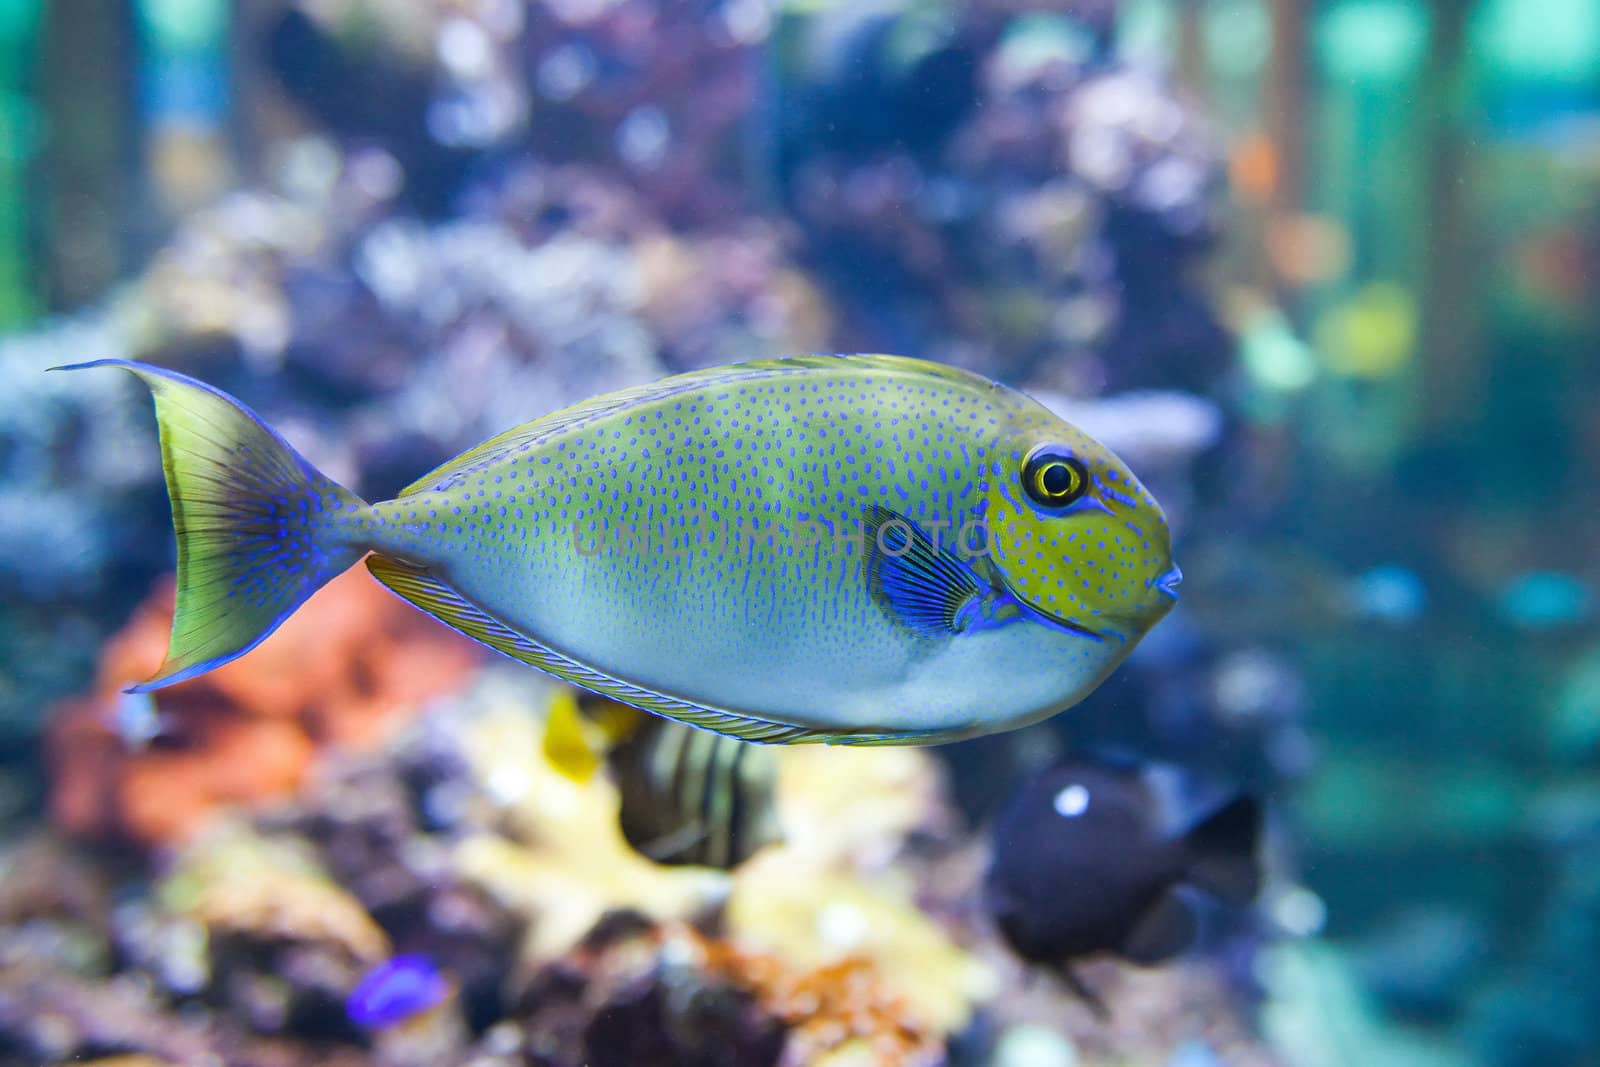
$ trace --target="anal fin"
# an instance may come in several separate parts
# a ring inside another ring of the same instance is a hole
[[[1081,999],[1099,1022],[1103,1024],[1109,1022],[1111,1018],[1110,1009],[1101,995],[1084,981],[1081,975],[1069,964],[1064,964],[1059,968],[1058,975],[1071,992]]]
[[[1180,955],[1194,944],[1198,931],[1198,922],[1190,905],[1178,892],[1169,889],[1158,897],[1154,904],[1138,919],[1119,950],[1128,959],[1141,965],[1153,965]]]

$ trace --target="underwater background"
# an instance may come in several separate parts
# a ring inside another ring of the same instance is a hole
[[[1538,1065],[1600,1064],[1600,361],[1600,4],[1592,0],[414,0],[8,0],[0,15],[0,1063],[508,1065]],[[249,657],[152,697],[122,693],[161,662],[172,611],[173,541],[150,402],[121,375],[45,375],[55,364],[131,357],[192,374],[245,400],[322,470],[373,500],[504,428],[601,392],[719,363],[813,352],[893,352],[964,367],[1024,389],[1116,450],[1167,509],[1185,577],[1180,605],[1084,704],[1030,729],[932,749],[765,748],[740,802],[774,817],[720,863],[645,852],[623,822],[650,773],[608,751],[603,709],[450,633],[356,573],[337,580]],[[1063,833],[1066,770],[1092,764],[1134,780],[1180,781],[1197,812],[1245,796],[1259,814],[1254,900],[1205,899],[1188,950],[1146,967],[1126,958],[1092,888],[1142,861],[1129,836]],[[1040,959],[995,913],[990,885],[1042,877],[1030,923],[1105,937],[1083,960]]]

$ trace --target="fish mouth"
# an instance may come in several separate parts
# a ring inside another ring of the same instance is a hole
[[[1179,599],[1177,588],[1182,581],[1183,575],[1180,569],[1175,563],[1167,572],[1149,581],[1148,586],[1174,601]]]

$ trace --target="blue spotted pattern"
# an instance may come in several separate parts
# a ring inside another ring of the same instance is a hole
[[[425,477],[404,494],[348,518],[376,550],[419,567],[511,629],[573,661],[676,699],[821,731],[851,729],[954,738],[1020,725],[1073,703],[1095,685],[1171,604],[1156,586],[1171,566],[1161,509],[1114,455],[1028,398],[977,376],[914,360],[878,356],[809,358],[718,368],[595,399],[509,432]],[[875,597],[865,559],[873,508],[891,511],[946,551],[977,543],[990,549],[974,566],[994,585],[990,604],[1019,606],[987,615],[986,623],[931,638]],[[1079,507],[1048,514],[1027,501],[1019,479],[1019,460],[1038,441],[1051,441],[1081,457],[1095,474],[1095,491]]]

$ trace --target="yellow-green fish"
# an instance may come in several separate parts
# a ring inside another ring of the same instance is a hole
[[[167,658],[147,690],[201,674],[250,650],[322,584],[364,556],[377,579],[418,607],[493,648],[602,695],[703,728],[762,743],[934,744],[1021,727],[1061,711],[1089,694],[1175,602],[1178,578],[1162,508],[1112,452],[1026,396],[973,374],[906,357],[812,356],[718,367],[596,397],[513,428],[437,468],[388,501],[367,503],[318,472],[240,402],[185,375],[130,361],[96,361],[133,372],[153,391],[177,539],[178,599]]]

